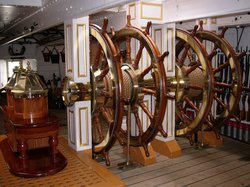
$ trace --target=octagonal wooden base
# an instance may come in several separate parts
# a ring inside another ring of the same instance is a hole
[[[9,171],[13,174],[17,176],[24,177],[38,177],[50,175],[54,174],[58,172],[64,168],[67,164],[66,158],[58,151],[53,157],[50,152],[49,147],[29,150],[27,152],[27,158],[23,159],[20,158],[17,152],[13,152],[10,147],[7,141],[7,139],[3,139],[5,140],[1,141],[0,146],[2,152],[6,163],[7,163],[9,167]]]
[[[171,140],[166,142],[155,139],[154,139],[151,144],[152,144],[153,149],[157,152],[170,158],[175,158],[181,155],[181,149],[179,145],[176,141],[177,140]]]
[[[144,165],[144,166],[149,165],[156,163],[156,155],[151,145],[149,143],[148,148],[149,154],[148,158],[145,153],[145,151],[142,146],[138,147],[132,147],[131,145],[130,150],[130,159],[133,163],[134,162]],[[125,147],[124,146],[123,153],[126,154],[127,152],[127,151]]]

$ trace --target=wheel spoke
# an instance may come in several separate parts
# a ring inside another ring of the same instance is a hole
[[[210,61],[216,54],[217,56],[217,49],[216,51],[217,47],[215,45],[214,48],[210,54],[209,53],[208,57]]]
[[[94,60],[92,67],[92,68],[95,72],[98,68],[100,60],[103,56],[104,54],[102,50],[102,48],[99,44],[98,46],[98,49],[95,57]]]
[[[215,82],[215,85],[218,86],[226,88],[230,88],[231,89],[233,85],[232,84],[228,84],[223,82]]]
[[[143,102],[139,102],[138,104],[147,115],[150,119],[152,121],[153,120],[153,116],[150,111],[149,111],[147,107]]]
[[[211,129],[214,129],[214,126],[212,122],[208,119],[206,119],[205,122]]]
[[[109,115],[109,114],[103,106],[100,110],[102,115],[104,119],[108,124],[109,126],[113,121],[112,116]]]
[[[202,90],[203,90],[203,87],[202,87],[195,85],[189,84],[188,87],[189,89]]]
[[[96,128],[98,135],[100,139],[101,142],[104,138],[103,132],[102,129],[102,125],[99,119],[99,118],[98,114],[95,114],[94,119],[94,123],[93,124]]]
[[[202,65],[200,63],[198,60],[194,65],[193,65],[186,71],[186,75],[188,75],[192,72],[197,68]]]
[[[126,39],[126,63],[132,64],[131,63],[131,37],[127,36]]]
[[[100,74],[100,75],[97,76],[96,79],[98,81],[104,80],[103,79],[107,74],[109,71],[109,67],[108,66],[104,68]]]
[[[142,78],[149,73],[152,69],[153,67],[151,62],[151,65],[149,66],[141,72],[140,77]]]
[[[190,50],[188,50],[187,55],[189,59],[190,62],[194,62],[195,61],[192,54]]]
[[[214,98],[218,103],[218,104],[222,106],[223,108],[228,110],[228,108],[220,98],[219,98],[215,95],[213,96]]]
[[[118,54],[120,54],[120,61],[122,65],[124,62],[124,58],[122,57],[125,57],[121,54],[120,47],[120,42],[116,42],[115,45],[115,46],[117,50]]]
[[[152,95],[156,95],[156,90],[154,90],[146,88],[142,88],[140,89],[141,93],[143,93]]]
[[[182,119],[180,120],[183,121],[186,127],[191,121],[190,118],[189,119],[189,115],[188,117],[187,114],[185,112],[184,108],[180,107],[179,106],[179,110],[180,112],[178,116]]]
[[[139,135],[140,137],[143,133],[143,129],[142,126],[141,121],[138,114],[138,107],[136,107],[136,108],[133,113],[134,113],[135,118],[137,126],[139,130]]]
[[[137,53],[134,63],[134,68],[138,69],[138,65],[142,55],[142,53],[144,46],[141,41],[140,43],[140,47]]]
[[[188,103],[186,104],[190,104],[188,105],[195,110],[197,112],[199,112],[199,110],[195,105],[192,100],[189,100],[191,99],[187,97],[189,96],[184,96],[184,100]]]
[[[188,51],[189,51],[190,47],[190,45],[185,44],[185,47],[180,59],[177,60],[179,66],[182,67],[183,67],[185,59],[186,59]]]
[[[222,71],[222,70],[230,65],[229,60],[224,63],[218,66],[217,68],[213,69],[213,73],[216,74],[218,72]]]

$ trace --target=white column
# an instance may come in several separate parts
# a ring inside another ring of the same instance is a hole
[[[142,1],[138,1],[127,5],[127,15],[131,16],[131,25],[139,28],[143,30],[146,28],[148,21],[150,21],[153,23],[162,23],[163,15],[163,9],[162,4],[156,1],[152,3]],[[146,69],[150,65],[151,61],[149,56],[146,51],[146,49],[143,49],[141,60],[139,64],[139,69],[142,70]],[[141,122],[143,126],[143,131],[144,131],[148,128],[150,124],[150,120],[149,118],[143,110],[139,107],[139,109],[138,113],[141,120]],[[140,46],[139,42],[132,39],[131,42],[131,56],[136,56],[137,51],[138,51]],[[152,106],[153,106],[153,102],[152,97],[147,95],[148,96],[145,96],[143,101],[144,103],[150,111],[154,110]],[[131,133],[134,135],[138,135],[138,128],[137,128],[134,116],[132,114],[132,124]],[[149,74],[144,77],[146,78],[151,75],[149,75]],[[152,35],[151,31],[153,30],[151,28],[150,34]],[[125,126],[125,124],[122,125]],[[151,13],[154,12],[153,14]]]
[[[167,77],[175,77],[175,23],[168,24],[164,24],[163,19],[164,9],[163,11],[163,6],[160,1],[155,1],[152,3],[141,1],[137,1],[139,2],[132,3],[128,5],[127,12],[128,15],[131,15],[131,24],[142,29],[145,29],[148,21],[151,21],[153,25],[150,33],[154,42],[155,42],[162,55],[165,51],[169,51],[169,55],[164,60],[165,69]],[[173,140],[175,133],[175,101],[169,100],[167,105],[166,114],[163,123],[164,130],[169,134],[168,138],[164,138],[161,134],[158,134],[156,138],[163,141]],[[149,66],[150,60],[144,49],[141,59],[140,67],[138,67],[142,70]],[[139,113],[142,118],[142,123],[144,131],[149,125],[150,121],[145,113],[140,109]],[[154,102],[150,96],[144,98],[144,102],[149,108],[154,109]],[[131,53],[136,53],[132,50],[134,45],[134,51],[136,51],[139,47],[139,43],[135,43],[132,47]],[[175,93],[170,93],[173,95]]]
[[[152,30],[152,37],[161,53],[167,52],[168,50],[169,54],[164,60],[164,62],[165,70],[167,78],[171,77],[175,78],[175,23],[168,23],[170,24],[153,25]],[[164,119],[162,125],[163,125],[163,129],[168,133],[168,137],[164,138],[159,132],[155,139],[165,142],[176,139],[175,138],[175,101],[173,100],[168,100],[167,106]],[[174,91],[173,93],[169,93],[167,94],[175,95]]]
[[[89,48],[89,17],[88,16],[80,18],[70,20],[64,22],[65,38],[65,55],[66,59],[65,66],[65,71],[66,76],[70,77],[77,83],[85,83],[90,82],[90,71]],[[91,123],[91,101],[81,101],[75,103],[72,107],[68,107],[67,111],[68,125],[68,142],[70,146],[77,151],[88,149],[92,148]]]

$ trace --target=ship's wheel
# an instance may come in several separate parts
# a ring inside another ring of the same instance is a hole
[[[224,124],[232,117],[238,122],[240,121],[239,117],[234,114],[235,111],[239,103],[242,87],[241,72],[239,59],[239,55],[237,55],[231,45],[227,41],[224,37],[224,34],[227,28],[224,28],[221,34],[217,34],[213,32],[204,30],[203,31],[202,22],[200,22],[200,27],[195,36],[202,42],[208,42],[212,43],[213,47],[209,55],[210,58],[213,65],[213,69],[212,74],[214,77],[214,92],[213,99],[215,103],[216,108],[216,112],[211,112],[210,121],[213,126],[208,126],[205,128],[214,130],[218,129]],[[221,52],[220,56],[222,60],[218,61],[218,56],[216,55],[218,50]]]
[[[177,90],[176,97],[176,136],[186,136],[191,140],[192,134],[201,128],[202,124],[206,123],[211,125],[208,118],[212,104],[211,100],[213,99],[213,91],[214,81],[210,59],[205,49],[199,40],[194,37],[197,27],[191,33],[183,30],[177,29],[176,32],[176,38],[177,42],[176,47],[176,66],[177,64],[176,73],[180,80],[184,80],[185,83],[182,90]]]
[[[143,146],[147,157],[149,154],[147,146],[153,140],[159,131],[161,132],[164,137],[168,136],[162,127],[162,123],[165,114],[167,94],[166,93],[166,76],[163,63],[163,60],[167,53],[161,54],[149,35],[149,30],[152,22],[148,23],[146,28],[144,31],[131,25],[130,20],[130,16],[128,16],[126,26],[115,33],[113,29],[113,35],[112,39],[119,53],[123,53],[125,55],[121,55],[121,67],[123,78],[124,88],[125,112],[128,120],[130,115],[134,116],[135,126],[131,128],[137,128],[137,133],[133,134],[133,132],[128,138],[127,134],[129,129],[121,129],[119,136],[119,140],[122,145],[126,144],[129,137],[130,141],[129,146]],[[141,114],[137,111],[142,110],[147,116],[149,120],[149,124],[146,128],[142,123]],[[145,104],[144,101],[145,97],[150,97],[150,100],[154,102],[152,109]],[[142,58],[143,53],[148,60],[148,66],[143,69]],[[131,48],[134,44],[138,44],[137,50],[134,53],[135,48]],[[126,111],[126,107],[132,108]]]
[[[124,102],[123,91],[123,81],[121,69],[120,58],[114,45],[107,33],[108,20],[104,19],[103,27],[101,28],[96,25],[90,25],[90,48],[91,82],[87,84],[79,83],[74,83],[71,78],[65,78],[63,89],[63,100],[67,106],[73,105],[77,101],[86,100],[91,99],[92,105],[92,136],[93,154],[101,154],[105,157],[107,166],[111,164],[108,155],[109,151],[115,143],[117,135],[120,131],[123,115]]]

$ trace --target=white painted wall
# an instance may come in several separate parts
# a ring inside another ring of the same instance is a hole
[[[236,14],[244,12],[249,12],[250,8],[250,1],[248,0],[166,0],[168,1],[164,1],[164,9],[167,10],[164,14],[164,21],[167,22],[176,22],[180,21],[198,19],[198,18],[215,17],[225,15],[229,15]]]
[[[125,26],[127,21],[126,20],[126,11],[121,11],[123,12],[107,12],[104,14],[100,15],[96,15],[90,16],[90,22],[99,25],[101,28],[102,26],[104,17],[107,17],[109,21],[108,23],[107,32],[110,32],[110,27],[113,26],[117,32],[117,30],[119,30]]]

